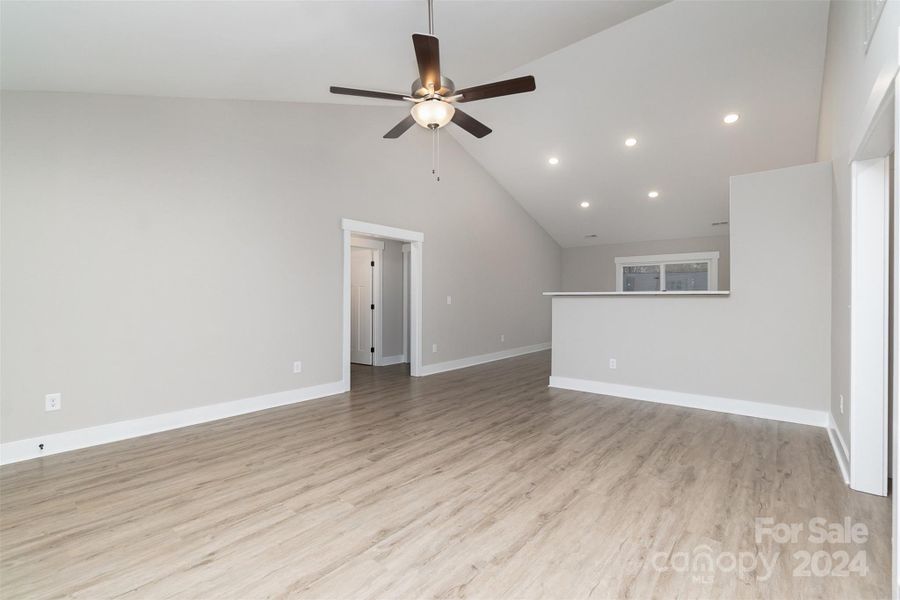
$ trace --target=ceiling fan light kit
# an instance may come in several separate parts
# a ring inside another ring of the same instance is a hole
[[[437,130],[452,122],[477,138],[481,138],[491,133],[491,129],[455,106],[455,104],[533,91],[536,87],[534,77],[528,76],[456,90],[453,81],[441,74],[439,45],[438,38],[433,35],[433,0],[427,0],[428,12],[429,34],[413,34],[412,38],[420,77],[412,83],[410,96],[397,93],[331,86],[330,93],[408,102],[413,102],[409,115],[385,134],[383,138],[394,139],[399,137],[415,124],[431,130],[435,135]],[[433,173],[438,174],[435,166]]]

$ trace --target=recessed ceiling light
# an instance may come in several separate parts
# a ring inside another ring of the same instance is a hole
[[[580,205],[582,208],[586,208],[590,207],[590,202],[586,201],[582,201],[580,204]]]
[[[625,140],[625,144],[627,147],[631,147],[636,146],[637,142],[636,138],[630,137]]]
[[[548,163],[551,165],[556,165],[559,163],[559,159],[556,157],[552,157],[548,159]]]
[[[649,191],[648,196],[650,198],[657,198],[659,195],[658,191],[653,190],[655,191]]]
[[[726,115],[723,119],[724,123],[728,124],[732,124],[738,121],[740,117],[737,113],[731,113]]]

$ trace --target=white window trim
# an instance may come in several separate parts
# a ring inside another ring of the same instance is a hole
[[[623,285],[623,267],[628,266],[647,266],[656,265],[660,266],[660,291],[665,291],[665,265],[689,262],[706,262],[708,266],[708,275],[709,291],[718,291],[718,261],[721,253],[716,252],[702,252],[620,257],[615,257],[616,269],[616,292],[624,292]]]

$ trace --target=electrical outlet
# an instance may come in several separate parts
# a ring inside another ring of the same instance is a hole
[[[293,364],[293,373],[301,373],[302,371],[302,362],[300,361],[295,361]]]
[[[55,411],[61,409],[61,393],[53,393],[45,395],[45,411]]]
[[[452,304],[452,300],[451,296],[448,295],[447,298],[447,305],[451,305]]]
[[[609,358],[609,368],[612,369],[616,369],[617,367],[617,361],[615,358],[611,358],[610,360]]]
[[[844,414],[844,397],[842,393],[840,396],[840,413],[843,414]]]
[[[505,336],[506,335],[502,334],[500,336],[500,341],[501,343],[505,342]]]
[[[435,353],[438,351],[438,347],[437,344],[433,344],[432,348],[432,352]]]

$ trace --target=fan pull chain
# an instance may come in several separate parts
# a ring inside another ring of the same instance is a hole
[[[435,177],[438,183],[440,180],[440,153],[439,130],[436,126],[432,130],[432,173]]]

